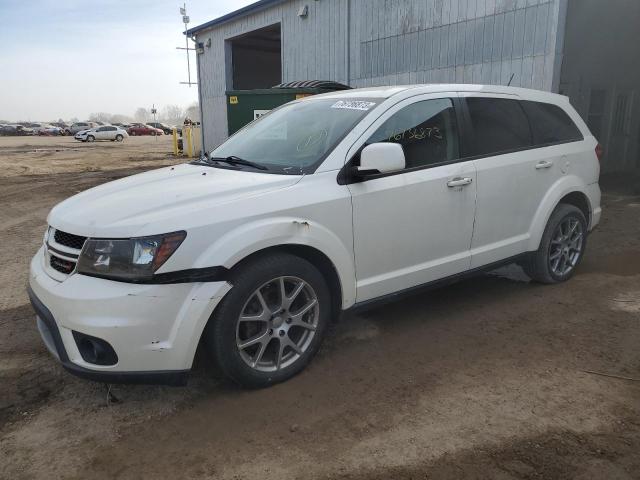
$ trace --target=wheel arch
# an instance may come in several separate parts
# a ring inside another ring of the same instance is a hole
[[[317,248],[308,245],[298,244],[280,244],[258,250],[243,258],[230,268],[231,271],[239,268],[243,265],[258,258],[270,255],[276,253],[286,253],[303,259],[307,261],[317,268],[326,280],[331,296],[332,319],[337,319],[342,310],[343,296],[343,288],[341,279],[336,267],[328,256]]]
[[[559,204],[564,203],[573,205],[580,209],[585,216],[587,221],[588,229],[590,229],[592,220],[592,206],[583,184],[580,179],[574,176],[568,176],[563,178],[552,187],[542,201],[538,209],[531,225],[528,251],[534,251],[538,250],[545,229],[550,217]]]
[[[575,191],[567,194],[559,200],[558,204],[567,204],[572,205],[580,209],[584,216],[587,222],[587,226],[591,226],[591,207],[590,202],[587,196],[584,192],[579,191]]]

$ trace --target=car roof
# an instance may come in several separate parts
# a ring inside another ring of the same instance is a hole
[[[468,84],[420,84],[414,85],[369,87],[345,90],[322,94],[306,98],[334,98],[338,99],[361,98],[389,98],[397,95],[410,96],[421,94],[442,93],[458,92],[461,93],[476,93],[510,95],[517,96],[522,99],[555,103],[568,101],[567,97],[544,91],[513,87],[494,85]]]

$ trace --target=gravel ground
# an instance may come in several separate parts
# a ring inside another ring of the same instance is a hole
[[[0,478],[159,478],[272,479],[295,478],[363,479],[474,478],[519,479],[541,478],[640,479],[640,244],[640,181],[628,177],[604,182],[604,222],[590,238],[587,255],[574,279],[564,285],[544,286],[529,283],[518,267],[506,268],[357,315],[346,316],[336,324],[312,366],[291,381],[266,390],[245,392],[213,376],[200,358],[188,387],[114,386],[112,391],[120,402],[107,404],[105,386],[70,377],[51,359],[40,341],[25,291],[28,263],[41,241],[47,212],[54,204],[76,192],[136,172],[172,163],[170,138],[131,138],[123,144],[104,143],[80,144],[69,138],[0,138],[0,238],[5,246],[0,256]]]

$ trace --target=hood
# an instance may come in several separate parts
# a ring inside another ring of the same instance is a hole
[[[69,198],[53,208],[48,218],[49,225],[66,232],[84,236],[122,238],[163,233],[187,228],[190,216],[220,206],[225,206],[237,200],[262,195],[268,192],[292,186],[300,180],[301,176],[268,174],[242,170],[222,169],[199,165],[183,164],[131,176],[93,188]]]

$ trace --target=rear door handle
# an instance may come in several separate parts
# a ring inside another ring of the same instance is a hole
[[[540,162],[536,164],[535,168],[538,170],[543,169],[547,169],[552,167],[553,166],[553,162],[551,161],[540,161]]]
[[[450,188],[452,188],[464,186],[468,185],[472,183],[473,179],[469,177],[456,177],[448,182],[447,185]]]

